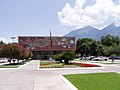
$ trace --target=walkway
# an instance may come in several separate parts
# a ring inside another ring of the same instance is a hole
[[[37,61],[31,61],[29,64],[20,69],[15,69],[11,70],[13,69],[9,70],[0,70],[0,90],[34,90],[35,77],[36,73],[37,69],[36,71],[37,66],[35,65],[39,62]]]
[[[110,67],[95,69],[76,69],[72,70],[74,69],[62,70],[37,70],[38,61],[31,61],[29,64],[20,69],[10,70],[0,70],[0,90],[70,90],[70,88],[65,84],[63,80],[60,79],[59,75],[62,74],[70,74],[83,73],[87,73],[104,72],[116,72],[120,73],[120,67],[108,66]]]

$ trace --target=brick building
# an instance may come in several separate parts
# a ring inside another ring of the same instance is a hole
[[[53,37],[49,36],[51,37],[47,37],[31,36],[19,36],[18,39],[19,44],[25,48],[31,51],[32,51],[33,55],[33,59],[49,59],[50,57],[54,57],[54,55],[58,54],[64,51],[69,50],[75,51],[75,37]]]

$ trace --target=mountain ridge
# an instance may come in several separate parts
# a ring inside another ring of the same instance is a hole
[[[67,34],[63,35],[66,36],[73,36],[77,39],[76,40],[80,38],[91,38],[95,40],[99,41],[101,37],[107,35],[108,34],[116,36],[119,36],[120,38],[120,26],[118,27],[114,25],[116,24],[111,24],[101,30],[95,28],[91,26],[86,26],[86,27],[74,30],[73,30]]]

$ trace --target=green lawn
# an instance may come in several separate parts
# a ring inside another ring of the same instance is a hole
[[[72,61],[83,62],[89,62],[89,60],[74,60]]]
[[[20,62],[22,63],[18,63],[12,64],[14,63],[10,64],[5,64],[0,66],[0,68],[17,68],[22,65],[26,63],[27,62]]]
[[[101,63],[104,64],[120,64],[120,63],[115,63],[112,62],[108,63]]]
[[[68,75],[64,75],[66,79],[67,78],[72,84],[73,82],[73,86],[74,85],[80,90],[120,90],[120,74],[114,73],[97,73],[93,74],[80,74]]]
[[[104,62],[100,61],[102,62],[89,62],[92,63],[97,63],[109,65],[113,65],[116,64],[114,65],[120,64],[119,62]]]

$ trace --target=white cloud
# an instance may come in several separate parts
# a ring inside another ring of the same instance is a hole
[[[7,44],[12,42],[10,41],[12,40],[5,39],[7,38],[0,37],[0,41],[2,41]]]
[[[102,28],[108,25],[113,22],[118,26],[119,24],[120,26],[120,4],[119,2],[119,4],[115,5],[112,0],[96,0],[95,4],[94,4],[91,6],[85,6],[86,4],[86,0],[76,0],[75,4],[76,5],[72,8],[69,3],[66,3],[65,7],[59,12],[57,12],[58,14],[58,16],[60,20],[61,24],[68,26],[74,27],[77,28],[81,28],[89,25],[97,28]],[[120,0],[118,1],[120,2],[120,1]]]

